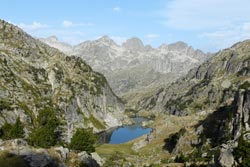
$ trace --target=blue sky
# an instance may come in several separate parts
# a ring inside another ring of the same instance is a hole
[[[138,37],[142,39],[145,44],[150,44],[156,48],[163,43],[172,43],[178,41],[183,41],[196,48],[212,52],[231,46],[233,43],[250,38],[250,0],[104,0],[42,0],[38,1],[32,0],[7,0],[1,2],[0,9],[0,18],[17,25],[33,36],[38,37],[47,37],[55,34],[60,40],[72,44],[76,44],[86,40],[91,40],[96,39],[104,35],[108,35],[118,43],[122,43],[127,39],[133,37]]]

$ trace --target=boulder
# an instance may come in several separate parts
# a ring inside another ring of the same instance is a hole
[[[229,150],[223,150],[225,151],[221,152],[219,159],[219,165],[223,167],[232,167],[234,163],[234,158],[231,150],[227,149]]]
[[[60,159],[64,162],[65,162],[68,156],[69,150],[68,148],[65,148],[61,146],[62,147],[55,147],[54,149],[59,155]]]
[[[91,153],[92,158],[101,166],[103,165],[105,161],[95,152],[93,153]]]

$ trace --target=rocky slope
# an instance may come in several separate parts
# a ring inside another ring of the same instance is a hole
[[[141,108],[150,109],[154,109],[177,115],[185,115],[189,113],[192,113],[206,109],[213,109],[227,102],[229,99],[234,97],[237,91],[241,85],[249,80],[250,46],[250,41],[245,41],[236,44],[230,48],[219,52],[213,57],[198,67],[191,70],[189,72],[186,76],[176,81],[176,82],[165,88],[160,89],[154,96],[150,96],[144,99],[137,104],[143,107]]]
[[[149,97],[140,102],[144,109],[150,110],[159,111],[173,115],[182,116],[180,122],[190,117],[193,123],[187,123],[175,133],[171,134],[166,138],[164,147],[171,155],[175,155],[175,162],[186,162],[187,166],[192,164],[210,166],[224,166],[228,167],[235,166],[249,166],[250,159],[249,158],[250,140],[249,133],[250,129],[249,127],[250,121],[249,117],[250,105],[250,40],[246,40],[238,43],[229,48],[219,52],[212,58],[198,67],[191,70],[187,75],[168,87],[160,89],[157,94]]]
[[[167,45],[165,44],[157,48],[153,48],[149,45],[145,46],[139,38],[133,38],[129,39],[124,43],[121,46],[116,44],[113,40],[106,36],[93,41],[86,41],[73,47],[73,51],[69,54],[81,57],[97,71],[103,73],[109,82],[115,93],[121,94],[135,91],[148,86],[154,87],[160,85],[172,82],[177,78],[184,75],[192,68],[197,66],[206,60],[211,55],[204,54],[201,50],[196,50],[182,42]],[[58,40],[51,43],[51,37],[47,39],[42,39],[42,41],[67,53],[69,46],[61,47]]]
[[[18,117],[24,123],[25,129],[25,135],[27,136],[36,123],[36,118],[39,112],[46,109],[55,112],[61,123],[60,130],[64,141],[69,142],[76,128],[82,128],[93,127],[95,132],[112,127],[120,125],[127,120],[123,114],[124,106],[120,100],[111,90],[104,76],[92,70],[90,66],[85,63],[81,58],[72,56],[67,56],[61,52],[35,39],[28,35],[20,29],[4,21],[0,20],[0,109],[0,127],[7,122],[13,124]]]
[[[223,167],[241,166],[246,167],[250,166],[250,116],[250,69],[250,40],[246,40],[238,43],[229,48],[219,52],[212,58],[198,67],[192,70],[184,77],[166,88],[159,89],[157,93],[153,96],[149,96],[139,103],[143,110],[139,114],[145,113],[145,108],[150,114],[155,114],[155,118],[150,126],[154,129],[149,136],[143,136],[132,143],[132,147],[136,152],[133,156],[126,155],[121,157],[117,163],[125,160],[141,166],[175,166],[200,166]]]

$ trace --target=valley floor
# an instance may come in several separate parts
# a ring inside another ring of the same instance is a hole
[[[147,135],[144,135],[136,139],[124,144],[115,145],[113,144],[107,144],[99,145],[96,149],[97,153],[103,158],[106,159],[106,165],[116,165],[125,166],[129,164],[137,166],[148,166],[152,165],[159,166],[181,166],[184,164],[178,164],[174,163],[175,154],[169,153],[166,147],[166,141],[172,133],[174,134],[180,131],[180,129],[184,128],[190,133],[184,138],[189,138],[189,141],[194,140],[197,136],[191,133],[194,132],[195,125],[197,124],[206,117],[207,113],[205,111],[198,114],[194,114],[189,116],[180,117],[176,116],[163,114],[159,114],[156,116],[154,121],[149,121],[149,124],[147,125],[153,129],[149,136],[149,142],[147,139]],[[183,143],[180,147],[183,152],[187,152],[192,151],[191,145]],[[158,113],[154,111],[152,111],[147,113]],[[146,113],[142,114],[145,116]]]

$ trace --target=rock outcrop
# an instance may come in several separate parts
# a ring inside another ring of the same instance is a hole
[[[9,156],[15,156],[22,159],[26,162],[28,167],[66,167],[71,166],[73,167],[78,165],[78,167],[81,163],[89,167],[99,167],[103,163],[103,159],[101,159],[97,153],[92,153],[90,156],[87,152],[83,151],[78,153],[63,147],[62,146],[58,147],[52,147],[48,149],[42,148],[36,148],[32,147],[25,141],[21,139],[14,139],[16,140],[11,140],[5,141],[0,143],[0,150],[5,150],[4,154],[6,154]]]

